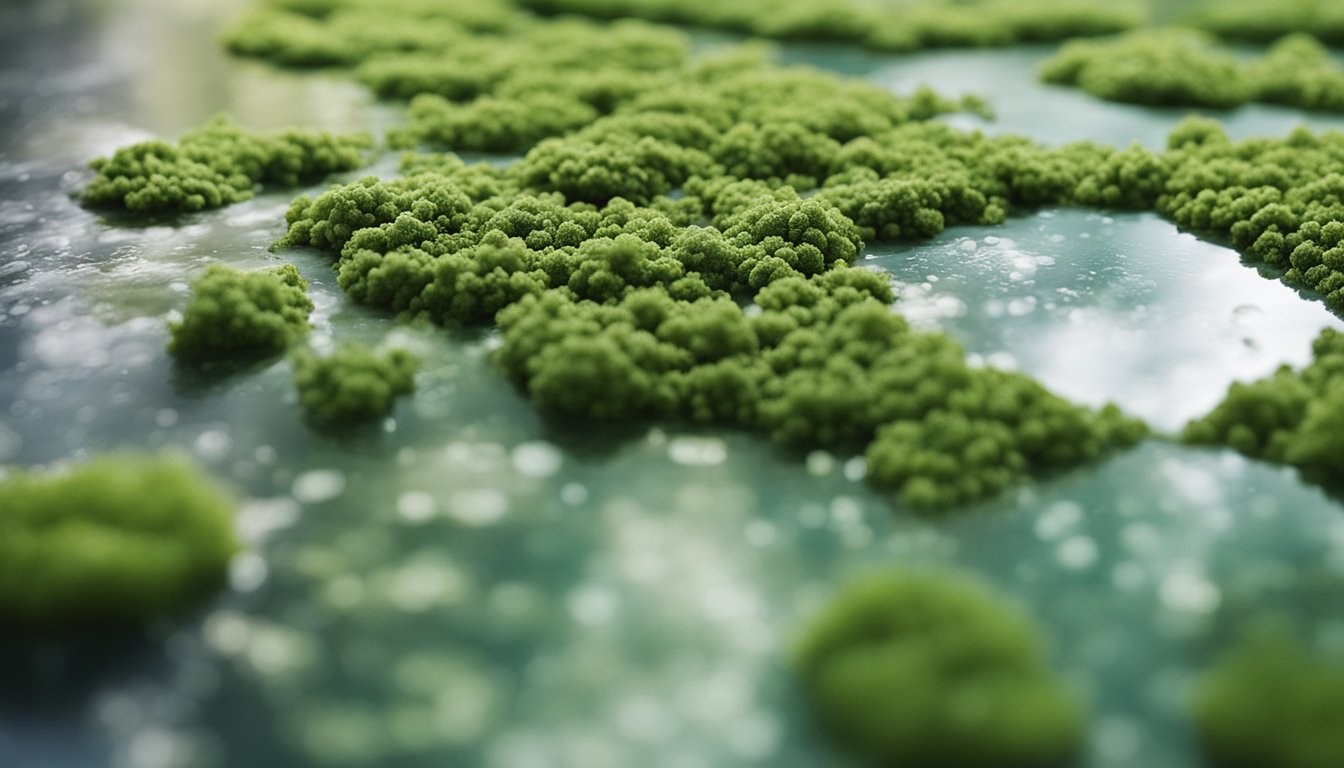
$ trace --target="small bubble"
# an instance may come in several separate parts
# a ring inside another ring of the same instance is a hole
[[[1126,592],[1134,592],[1141,588],[1147,580],[1146,572],[1141,565],[1135,562],[1126,562],[1115,566],[1111,576],[1111,582],[1118,590]]]
[[[286,497],[256,500],[249,503],[238,513],[236,525],[241,536],[249,542],[259,542],[274,532],[290,526],[298,520],[301,510],[295,501]]]
[[[862,456],[856,456],[847,460],[844,465],[843,470],[844,477],[849,481],[856,482],[863,480],[867,474],[867,466],[866,459]]]
[[[554,475],[561,467],[563,460],[561,452],[552,444],[542,441],[535,441],[518,445],[513,449],[511,456],[513,463],[519,472],[527,477],[542,478]]]
[[[262,558],[253,552],[243,552],[233,558],[229,566],[229,577],[230,585],[238,592],[252,592],[259,588],[265,581],[268,575],[268,567]]]
[[[1036,535],[1043,540],[1055,540],[1061,537],[1082,519],[1083,511],[1080,505],[1073,501],[1065,500],[1054,503],[1039,515],[1034,526]]]
[[[589,497],[589,492],[582,484],[571,482],[563,486],[560,490],[560,498],[563,503],[569,506],[577,506],[583,504]]]
[[[1234,324],[1238,327],[1245,328],[1252,327],[1262,322],[1265,314],[1263,309],[1255,305],[1243,304],[1236,307],[1232,310],[1233,320]]]
[[[816,476],[820,476],[828,474],[832,471],[835,465],[835,458],[829,453],[822,450],[814,450],[807,455],[806,460],[806,467],[809,474]]]
[[[291,491],[292,495],[300,502],[308,504],[316,504],[331,500],[341,495],[345,489],[346,481],[344,474],[338,470],[332,469],[317,469],[302,473],[294,481]]]
[[[221,430],[209,430],[200,434],[194,442],[194,449],[198,456],[207,461],[218,461],[226,457],[232,446],[232,440],[228,434]]]
[[[1217,587],[1200,574],[1192,571],[1180,570],[1169,575],[1162,582],[1159,589],[1159,595],[1163,603],[1172,610],[1194,613],[1207,613],[1216,609],[1221,601],[1221,595]]]
[[[404,519],[413,523],[421,523],[427,521],[434,515],[437,505],[435,499],[428,493],[421,491],[408,491],[399,495],[396,502],[397,513]]]
[[[863,507],[857,499],[849,496],[840,496],[833,499],[830,504],[830,511],[831,517],[837,527],[842,528],[859,524],[863,521]]]
[[[508,497],[501,491],[491,488],[456,491],[449,497],[448,514],[460,523],[471,526],[485,526],[497,522],[506,514],[509,504]]]
[[[754,520],[747,525],[745,532],[745,538],[750,545],[760,548],[766,547],[775,541],[777,533],[774,525],[768,521],[760,520]]]
[[[613,618],[617,609],[617,598],[610,590],[596,587],[585,587],[571,593],[567,602],[571,614],[579,623],[591,626],[605,624]]]
[[[1056,555],[1061,564],[1066,568],[1074,570],[1080,570],[1088,568],[1095,564],[1098,558],[1098,549],[1096,543],[1089,537],[1080,535],[1071,537],[1061,542],[1056,551]]]
[[[688,466],[711,466],[723,463],[727,457],[727,448],[722,440],[714,438],[679,437],[670,441],[668,445],[668,455],[673,462]]]

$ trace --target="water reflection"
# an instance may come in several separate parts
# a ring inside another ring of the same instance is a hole
[[[1156,444],[1003,496],[946,521],[918,519],[864,485],[862,459],[823,452],[791,456],[752,436],[655,424],[604,434],[546,421],[488,365],[491,333],[405,326],[345,301],[323,256],[287,252],[313,286],[317,345],[339,338],[412,347],[426,362],[417,395],[368,431],[319,435],[302,422],[283,358],[204,384],[167,361],[163,320],[182,303],[188,278],[210,261],[248,268],[268,264],[288,192],[146,228],[100,219],[71,202],[84,161],[134,137],[175,133],[224,108],[249,125],[373,126],[394,115],[342,80],[277,73],[222,57],[211,25],[242,3],[27,3],[45,22],[5,27],[0,106],[9,124],[0,154],[0,460],[29,465],[112,448],[169,446],[191,453],[246,498],[238,523],[251,548],[231,568],[229,588],[199,613],[100,648],[1,645],[0,755],[26,767],[291,765],[506,766],[811,766],[842,761],[811,731],[785,668],[793,633],[845,576],[878,564],[956,563],[977,571],[1022,600],[1053,634],[1055,659],[1095,707],[1089,767],[1188,766],[1193,751],[1178,709],[1192,669],[1204,664],[1229,626],[1269,608],[1292,607],[1326,633],[1344,563],[1344,529],[1338,505],[1288,472],[1216,453]],[[956,230],[924,246],[874,251],[874,262],[905,281],[901,308],[919,321],[939,323],[987,360],[1028,370],[1078,400],[1113,399],[1169,428],[1207,407],[1231,381],[1305,359],[1311,337],[1334,317],[1240,265],[1232,252],[1193,240],[1156,218],[1054,210],[994,228]],[[1001,127],[1052,139],[1161,137],[1175,116],[1042,93],[1026,76],[1037,52],[934,54],[895,59],[853,53],[845,63],[801,45],[787,55],[883,78],[1000,93]]]
[[[995,134],[1007,133],[1028,136],[1052,146],[1086,139],[1123,147],[1135,142],[1154,149],[1164,147],[1171,128],[1188,114],[1204,114],[1221,121],[1232,138],[1284,135],[1297,126],[1306,125],[1316,130],[1344,128],[1344,116],[1302,111],[1256,103],[1228,111],[1193,108],[1159,108],[1104,102],[1077,89],[1041,84],[1036,77],[1037,66],[1057,49],[1053,46],[977,51],[939,51],[896,57],[831,45],[791,45],[783,50],[784,61],[823,66],[849,74],[860,75],[903,93],[926,84],[947,95],[976,94],[987,98],[996,113],[992,122],[964,115],[947,118],[954,124]]]
[[[1112,401],[1160,428],[1173,430],[1219,403],[1231,381],[1261,378],[1283,363],[1302,365],[1310,360],[1310,344],[1322,327],[1344,325],[1319,303],[1244,266],[1235,251],[1198,240],[1152,214],[1107,214],[1073,209],[1047,210],[999,227],[954,229],[925,246],[874,248],[868,262],[892,272],[902,284],[898,307],[914,320],[946,329],[991,364],[1022,369],[1071,399],[1096,404]]]

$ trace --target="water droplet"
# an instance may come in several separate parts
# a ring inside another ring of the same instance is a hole
[[[690,466],[711,466],[720,464],[727,459],[727,448],[723,441],[717,438],[685,437],[677,437],[670,441],[668,448],[668,454],[672,461],[679,464]]]
[[[194,449],[198,456],[207,461],[218,461],[226,457],[232,445],[232,440],[228,434],[221,430],[207,430],[199,435],[194,442]]]
[[[399,515],[408,522],[421,523],[430,519],[435,513],[437,504],[434,498],[428,493],[421,491],[408,491],[399,495],[396,502],[396,508]]]
[[[509,501],[503,492],[492,488],[456,491],[449,497],[448,513],[452,518],[465,525],[474,526],[485,526],[499,521],[508,510]]]
[[[1221,595],[1217,587],[1199,573],[1186,570],[1179,570],[1167,576],[1162,582],[1159,589],[1159,595],[1163,603],[1172,610],[1194,613],[1207,613],[1216,609],[1221,600]]]
[[[1054,540],[1061,537],[1082,519],[1083,511],[1080,505],[1073,501],[1065,500],[1054,503],[1039,515],[1034,526],[1036,535],[1043,540]]]
[[[823,450],[814,450],[807,455],[806,460],[807,471],[812,475],[817,476],[822,476],[830,473],[833,469],[835,465],[835,459],[831,454]]]
[[[341,495],[345,488],[346,482],[344,474],[338,470],[332,469],[317,469],[302,473],[295,480],[292,486],[291,493],[298,501],[308,504],[316,504],[331,500]]]
[[[604,624],[611,620],[617,611],[617,596],[608,589],[596,587],[585,587],[571,593],[567,602],[571,614],[575,620],[582,624],[592,626]]]
[[[1065,540],[1057,547],[1056,555],[1061,565],[1068,569],[1079,570],[1088,568],[1095,564],[1098,558],[1098,547],[1091,537],[1076,535]]]
[[[268,575],[268,567],[262,558],[253,552],[244,552],[235,556],[231,561],[229,567],[229,582],[233,589],[240,592],[252,592],[259,588],[265,581]]]
[[[846,479],[852,482],[858,482],[864,479],[867,474],[867,466],[866,459],[862,456],[856,456],[847,460],[843,467],[843,474]]]
[[[515,447],[511,453],[512,461],[519,472],[528,477],[541,478],[553,475],[560,469],[563,459],[561,452],[552,444],[542,441],[535,441],[521,444]]]
[[[589,492],[582,484],[570,482],[563,486],[560,491],[560,498],[563,503],[569,506],[577,506],[583,504],[589,497]]]

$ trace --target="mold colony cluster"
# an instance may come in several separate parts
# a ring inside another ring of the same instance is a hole
[[[1276,41],[1264,54],[1244,63],[1209,35],[1186,29],[1140,30],[1113,38],[1071,42],[1041,65],[1040,76],[1045,82],[1075,86],[1106,100],[1162,106],[1194,106],[1226,109],[1257,102],[1321,111],[1344,111],[1344,69],[1332,58],[1330,51],[1309,34],[1294,34]]]
[[[1064,684],[1049,671],[1038,632],[1016,609],[978,583],[953,574],[897,571],[865,578],[848,585],[808,629],[797,654],[803,684],[816,705],[822,725],[875,765],[907,765],[931,768],[971,766],[1048,766],[1065,764],[1084,740],[1083,710]]]
[[[272,136],[243,131],[226,116],[219,116],[199,128],[182,136],[175,146],[162,141],[143,142],[118,150],[109,158],[99,158],[90,165],[97,173],[82,192],[83,201],[92,206],[120,207],[136,213],[187,212],[215,208],[250,199],[258,185],[291,186],[320,179],[332,173],[361,167],[367,160],[372,139],[363,135],[336,137],[330,134],[292,129]]]
[[[226,566],[238,547],[233,528],[234,504],[228,493],[184,459],[128,456],[105,456],[51,475],[17,471],[0,477],[0,609],[0,623],[48,627],[72,624],[139,622],[182,607],[222,583]]]
[[[1078,465],[1140,441],[1148,430],[1111,406],[1096,411],[1063,400],[1026,375],[970,365],[960,345],[942,334],[913,331],[896,311],[889,277],[853,264],[868,242],[925,239],[958,224],[997,224],[1013,213],[1053,204],[1156,211],[1182,226],[1232,243],[1339,310],[1344,304],[1344,135],[1298,131],[1285,138],[1230,141],[1215,122],[1192,117],[1175,129],[1164,151],[1080,143],[1050,149],[1020,137],[961,132],[930,118],[983,104],[922,91],[907,97],[807,69],[781,69],[752,45],[694,57],[683,33],[642,23],[542,19],[504,2],[273,0],[229,33],[229,50],[284,66],[342,67],[382,97],[409,100],[406,124],[387,138],[405,154],[399,179],[363,178],[293,202],[277,249],[310,247],[328,255],[349,298],[399,316],[447,325],[498,325],[497,367],[545,413],[579,422],[672,419],[759,431],[790,447],[865,451],[868,479],[916,508],[941,509],[987,497],[1039,473]],[[875,764],[1047,766],[1069,759],[1084,741],[1086,715],[1049,669],[1037,631],[997,596],[957,575],[894,573],[850,586],[808,631],[796,661],[823,728]],[[104,618],[140,620],[179,606],[222,573],[234,548],[227,500],[176,460],[104,458],[51,478],[15,473],[0,482],[0,619],[38,625]],[[318,424],[377,419],[414,390],[415,357],[347,344],[324,356],[303,348],[313,305],[294,266],[248,273],[213,265],[197,280],[167,349],[185,364],[289,353],[301,404]],[[686,22],[767,36],[839,39],[884,49],[1051,40],[1130,29],[1144,20],[1130,8],[1088,3],[928,4],[901,11],[905,24],[886,23],[866,5],[528,0],[530,10]],[[261,184],[290,185],[364,164],[370,140],[302,132],[256,136],[220,118],[170,144],[148,141],[96,162],[84,201],[138,213],[195,211],[245,200]],[[1293,37],[1254,64],[1256,88],[1206,38],[1137,32],[1121,41],[1065,47],[1046,75],[1115,99],[1150,100],[1110,64],[1117,55],[1188,78],[1160,98],[1233,104],[1253,98],[1327,108],[1337,75],[1312,41]],[[1324,474],[1340,470],[1340,335],[1325,333],[1310,367],[1232,389],[1227,401],[1181,436]],[[1342,760],[1311,727],[1262,729],[1264,698],[1244,692],[1266,673],[1254,654],[1216,669],[1193,710],[1210,751],[1255,766],[1314,768]],[[1336,670],[1290,698],[1307,724],[1317,703],[1344,691]],[[470,165],[440,150],[520,154],[514,163]],[[87,602],[87,584],[115,584],[114,610]],[[1264,85],[1289,71],[1321,78],[1322,86]],[[1276,658],[1290,671],[1305,652],[1283,646]],[[1236,744],[1250,732],[1267,747],[1253,755]]]
[[[1307,476],[1321,482],[1339,483],[1340,454],[1344,452],[1344,333],[1326,328],[1313,344],[1314,362],[1297,372],[1284,365],[1270,377],[1255,382],[1233,384],[1225,400],[1206,416],[1188,424],[1181,436],[1186,442],[1201,444],[1226,444],[1251,457],[1296,466]]]

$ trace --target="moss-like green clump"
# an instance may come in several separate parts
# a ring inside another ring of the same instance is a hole
[[[1108,39],[1070,42],[1040,67],[1040,76],[1045,82],[1076,86],[1103,99],[1161,106],[1202,106],[1228,108],[1244,104],[1254,95],[1236,58],[1209,36],[1190,30],[1143,30]]]
[[[1223,402],[1207,415],[1188,424],[1181,435],[1186,442],[1202,444],[1225,444],[1248,456],[1299,467],[1310,478],[1332,482],[1344,477],[1344,333],[1326,328],[1313,343],[1314,361],[1298,372],[1285,365],[1268,378],[1252,383],[1234,383]]]
[[[1030,471],[1078,464],[1140,439],[1144,428],[1111,409],[1096,412],[1063,401],[1023,375],[971,368],[960,346],[943,336],[915,333],[888,307],[893,299],[889,281],[879,273],[848,267],[863,247],[860,228],[824,193],[807,200],[779,182],[695,177],[680,200],[654,196],[645,207],[617,197],[601,206],[564,200],[582,191],[536,192],[524,160],[520,169],[500,169],[412,156],[404,179],[386,182],[371,178],[295,203],[289,214],[291,229],[283,244],[314,245],[336,255],[341,287],[358,300],[447,324],[498,320],[504,335],[497,359],[508,375],[548,413],[591,420],[673,417],[764,430],[783,443],[801,448],[869,446],[870,479],[921,507],[942,507],[987,496],[1028,477]],[[970,181],[951,177],[925,197],[940,222],[987,215],[988,197],[968,190],[939,192]],[[994,430],[993,445],[968,432],[962,441],[909,445],[907,431],[937,429],[944,419]],[[959,143],[958,133],[928,124],[910,136]],[[1020,142],[989,149],[977,138],[978,150],[1022,153]],[[986,180],[997,197],[1013,193],[999,182]]]
[[[185,460],[162,457],[106,456],[53,474],[35,474],[17,469],[0,478],[0,622],[45,626],[98,622],[138,622],[181,607],[222,582],[229,560],[238,547],[232,524],[234,506],[230,496]]]
[[[321,356],[307,350],[299,350],[293,355],[294,381],[302,407],[315,418],[328,423],[361,421],[384,416],[390,412],[396,398],[414,391],[414,378],[420,362],[412,353],[402,349],[393,349],[381,354],[368,346],[350,343],[339,347],[329,355]]]
[[[1070,42],[1041,66],[1040,77],[1047,82],[1075,86],[1106,100],[1163,106],[1198,106],[1227,109],[1251,102],[1273,103],[1306,109],[1334,111],[1344,110],[1344,68],[1335,62],[1328,49],[1308,35],[1300,34],[1281,39],[1262,56],[1243,64],[1212,37],[1192,30],[1163,29],[1138,31],[1110,39]]]
[[[943,47],[983,47],[1066,39],[1073,37],[1106,34],[1139,26],[1147,19],[1144,4],[1124,1],[1107,3],[1096,0],[936,0],[913,3],[874,3],[851,0],[821,3],[810,0],[742,0],[732,3],[718,3],[711,0],[523,0],[523,5],[541,12],[580,14],[608,19],[629,17],[728,30],[769,38],[855,42],[877,50],[904,51]]]
[[[1047,667],[1038,633],[1024,617],[978,583],[954,574],[892,572],[867,578],[844,589],[808,629],[796,661],[812,709],[821,725],[838,743],[875,765],[963,768],[1029,768],[1061,765],[1081,746],[1085,717],[1079,704]]]
[[[440,0],[265,0],[226,34],[225,45],[235,55],[261,58],[292,67],[350,66],[379,55],[406,52],[432,52],[449,51],[481,34],[497,33],[519,25],[523,17],[508,0],[473,0],[469,2],[444,2]]]
[[[181,359],[198,360],[247,356],[262,356],[283,351],[309,331],[308,317],[314,306],[306,291],[308,285],[291,263],[276,268],[244,272],[222,265],[212,265],[191,285],[191,296],[180,320],[169,323],[170,339],[167,352]]]
[[[1081,205],[1160,211],[1189,228],[1231,236],[1239,246],[1269,262],[1286,243],[1292,216],[1334,216],[1308,186],[1340,164],[1333,135],[1235,144],[1204,122],[1183,123],[1164,152],[1081,143],[1051,149],[1019,137],[962,132],[928,118],[975,102],[949,102],[926,90],[904,97],[813,70],[773,66],[753,49],[730,49],[693,60],[680,33],[636,24],[604,30],[587,22],[531,20],[486,34],[490,55],[419,49],[364,58],[361,73],[377,66],[390,94],[414,97],[401,143],[525,153],[510,166],[468,165],[450,154],[409,154],[399,180],[366,179],[294,201],[280,246],[313,246],[332,255],[341,287],[356,301],[449,325],[498,321],[504,335],[496,358],[512,380],[548,413],[590,421],[674,417],[764,431],[790,446],[867,452],[870,480],[921,507],[942,507],[981,498],[1041,471],[1076,465],[1137,441],[1145,430],[1110,407],[1096,412],[1061,400],[1025,376],[970,367],[961,348],[941,335],[913,333],[889,306],[894,298],[887,280],[851,266],[870,239],[925,239],[954,224],[995,224],[1012,212],[1043,205]],[[560,34],[584,54],[531,66],[562,47],[537,44]],[[1317,270],[1288,277],[1318,281],[1328,276]]]
[[[1282,628],[1249,634],[1201,679],[1192,703],[1192,714],[1203,749],[1216,764],[1233,768],[1335,768],[1344,762],[1344,668],[1338,659],[1312,651]]]
[[[1224,0],[1205,0],[1186,15],[1186,23],[1206,30],[1226,39],[1265,43],[1271,42],[1293,33],[1306,33],[1328,44],[1339,45],[1344,44],[1344,6],[1333,0],[1238,0],[1231,2]]]
[[[90,165],[97,174],[80,195],[87,205],[123,208],[135,212],[187,212],[215,208],[252,198],[259,184],[290,186],[312,181],[335,172],[351,170],[364,165],[371,140],[365,135],[334,136],[324,132],[290,130],[270,136],[245,131],[223,115],[182,136],[176,145],[161,141],[144,142],[117,150],[110,158],[99,158]]]

